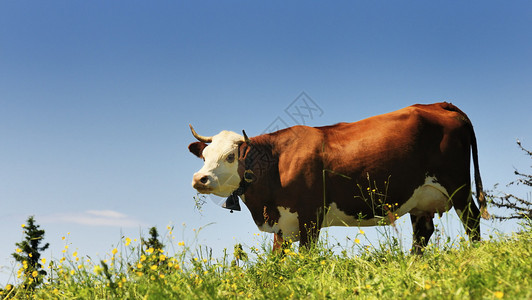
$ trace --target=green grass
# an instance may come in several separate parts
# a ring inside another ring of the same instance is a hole
[[[1,293],[0,299],[17,298],[58,299],[209,299],[243,298],[262,299],[343,299],[347,298],[378,299],[532,299],[532,228],[526,224],[521,232],[472,245],[462,239],[458,246],[429,246],[423,256],[408,255],[402,251],[394,240],[384,241],[379,246],[368,248],[354,242],[350,249],[332,249],[324,242],[309,250],[299,250],[293,246],[285,250],[282,256],[270,253],[268,242],[264,242],[260,249],[254,247],[241,249],[237,245],[222,258],[214,259],[206,247],[184,245],[167,235],[166,251],[161,252],[151,249],[141,249],[140,243],[124,239],[116,250],[112,250],[103,262],[95,261],[66,249],[63,258],[46,262],[48,274],[43,284],[33,291],[25,290],[21,285],[7,286]],[[22,269],[19,281],[26,277]]]

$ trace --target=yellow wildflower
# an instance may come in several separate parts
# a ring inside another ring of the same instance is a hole
[[[363,230],[359,230],[359,233],[363,235],[365,234],[365,231]]]
[[[500,291],[496,291],[495,293],[494,291],[494,297],[498,299],[502,299],[504,295],[504,293]]]
[[[33,271],[31,275],[34,277],[37,277],[39,273],[37,272],[39,271]]]
[[[78,253],[77,251],[73,252],[72,255],[73,257],[77,257]]]
[[[355,241],[354,239],[355,243],[359,244],[357,243],[360,243],[360,239],[356,238],[355,237]]]
[[[114,255],[118,252],[117,248],[115,248],[112,250],[112,254]]]
[[[102,273],[103,269],[100,265],[95,265],[93,271],[96,275],[100,275]]]
[[[149,248],[145,251],[149,254],[152,254],[154,250],[151,246],[150,248]]]
[[[157,269],[157,265],[153,265],[149,268],[152,270],[156,270]]]
[[[131,240],[128,236],[125,240],[125,246],[129,246],[131,242]]]
[[[25,224],[21,224],[21,227],[24,228],[25,228],[26,225]]]

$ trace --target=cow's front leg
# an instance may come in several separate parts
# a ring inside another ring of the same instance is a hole
[[[284,241],[283,236],[282,238],[282,233],[274,233],[273,251],[275,253],[280,253],[282,250],[283,245]]]
[[[317,243],[319,236],[320,231],[320,227],[317,225],[315,221],[312,221],[308,222],[301,222],[299,226],[300,228],[300,247],[309,248]]]

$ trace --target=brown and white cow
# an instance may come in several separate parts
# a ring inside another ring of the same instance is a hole
[[[376,116],[352,123],[341,123],[330,126],[318,127],[296,126],[251,138],[226,130],[212,137],[199,136],[191,126],[192,133],[200,141],[190,144],[189,151],[204,160],[204,165],[193,177],[193,187],[201,193],[228,197],[229,208],[238,209],[238,195],[246,205],[259,229],[275,235],[274,247],[278,248],[283,240],[300,241],[303,246],[317,239],[321,227],[332,226],[370,226],[391,223],[398,217],[410,212],[413,229],[413,252],[419,253],[427,244],[434,230],[433,219],[435,213],[444,213],[454,206],[471,240],[480,241],[480,216],[489,219],[479,171],[476,140],[472,124],[466,114],[452,104],[446,102],[427,105],[415,105],[393,112]],[[470,170],[471,151],[473,159],[476,188],[480,211],[472,200]]]

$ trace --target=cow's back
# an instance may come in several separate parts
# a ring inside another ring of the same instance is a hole
[[[323,158],[325,166],[340,171],[358,169],[362,166],[373,168],[385,161],[393,161],[408,157],[415,154],[419,157],[438,154],[433,152],[439,152],[443,154],[449,150],[446,143],[451,137],[453,143],[460,142],[466,144],[465,150],[469,151],[469,121],[466,116],[453,105],[444,102],[427,105],[415,105],[393,112],[376,116],[352,123],[340,123],[332,126],[318,127],[323,136]]]

